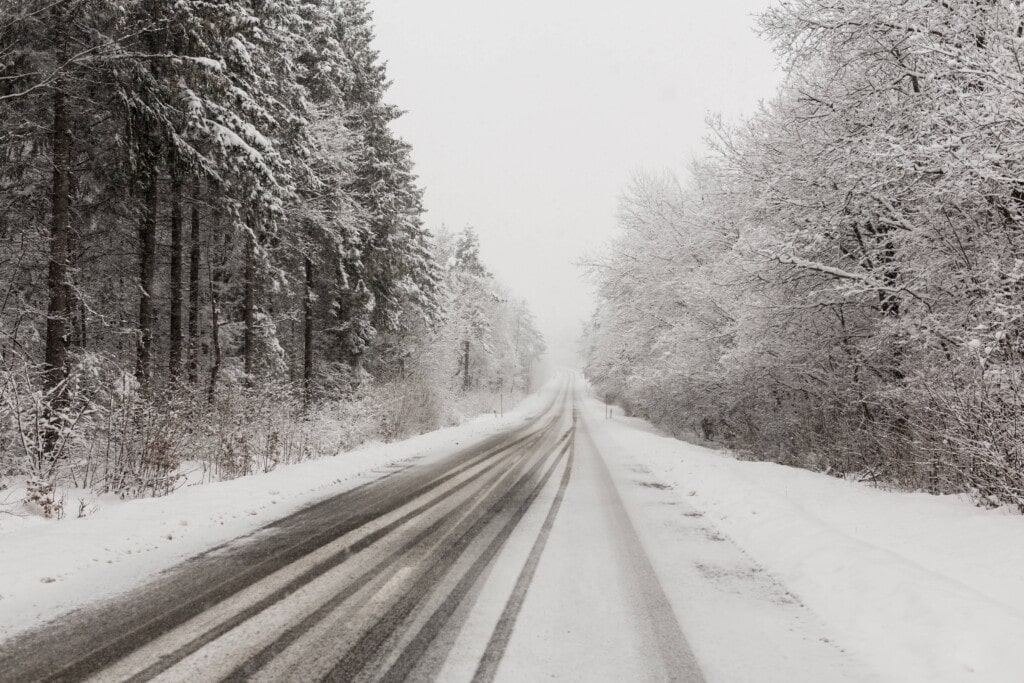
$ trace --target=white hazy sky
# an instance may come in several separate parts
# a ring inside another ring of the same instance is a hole
[[[527,299],[551,347],[552,361],[570,363],[572,344],[595,301],[574,263],[584,253],[597,251],[614,233],[617,201],[624,186],[638,170],[683,170],[690,159],[702,153],[706,114],[719,111],[729,120],[753,111],[759,100],[772,96],[780,77],[772,51],[754,32],[754,14],[769,6],[769,0],[636,0],[520,0],[500,3],[477,0],[372,0],[379,47],[394,82],[388,99],[408,111],[395,129],[412,144],[431,228],[474,226],[480,234],[484,261],[517,295]]]

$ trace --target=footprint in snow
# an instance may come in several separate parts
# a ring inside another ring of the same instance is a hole
[[[650,481],[638,481],[638,484],[643,487],[650,488],[658,490],[668,490],[672,488],[670,485],[664,484],[660,482]]]

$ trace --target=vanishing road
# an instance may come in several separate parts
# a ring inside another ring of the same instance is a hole
[[[625,509],[613,477],[588,432],[572,376],[567,374],[547,407],[516,428],[429,463],[412,466],[302,510],[244,538],[198,556],[119,600],[89,608],[0,646],[0,680],[48,680],[471,681],[516,680],[703,681],[702,674]]]

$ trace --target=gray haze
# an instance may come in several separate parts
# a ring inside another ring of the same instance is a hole
[[[681,169],[702,150],[706,114],[720,111],[728,120],[753,111],[759,100],[770,97],[780,78],[771,49],[755,33],[754,14],[769,5],[768,0],[719,0],[697,3],[674,0],[636,0],[630,3],[535,0],[499,4],[469,0],[373,0],[379,45],[394,82],[388,99],[409,111],[395,127],[413,146],[431,227],[473,225],[480,232],[484,260],[507,285],[529,302],[549,343],[553,362],[573,363],[572,344],[594,304],[590,289],[573,264],[582,254],[596,250],[614,233],[616,204],[621,190],[637,170]]]

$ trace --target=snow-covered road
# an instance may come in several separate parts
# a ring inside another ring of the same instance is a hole
[[[702,680],[697,666],[604,467],[592,449],[577,459],[574,380],[567,374],[550,404],[527,423],[439,460],[407,468],[293,514],[257,532],[203,554],[117,600],[86,609],[7,643],[0,651],[0,671],[5,679],[194,680],[254,679],[259,680],[524,680],[545,672],[573,679]]]
[[[565,407],[571,402],[567,384],[547,408],[523,426],[501,433],[443,458],[404,469],[293,514],[249,536],[203,554],[122,599],[85,610],[6,644],[0,654],[0,672],[13,679],[61,678],[207,680],[237,677],[352,680],[362,674],[375,678],[394,676],[427,660],[437,633],[481,574],[557,468],[564,466],[571,443],[571,420]]]
[[[619,446],[577,379],[566,373],[542,410],[506,429],[441,457],[427,458],[315,504],[196,557],[119,598],[85,608],[0,645],[0,680],[359,680],[530,681],[546,679],[581,681],[874,681],[877,675],[834,642],[833,634],[785,588],[642,465],[643,454]]]

